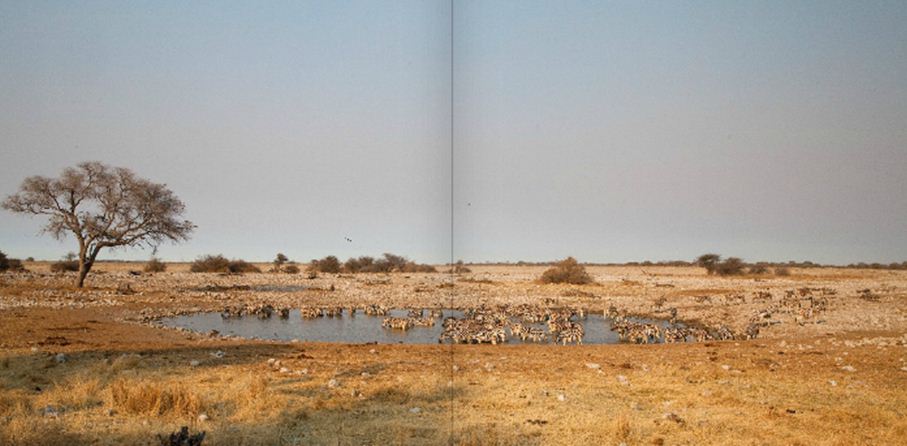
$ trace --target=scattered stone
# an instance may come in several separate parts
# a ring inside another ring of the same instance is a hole
[[[335,388],[339,387],[340,384],[339,383],[336,379],[332,379],[328,381],[327,386],[329,388]]]
[[[225,354],[225,352],[224,352],[220,350],[211,353],[211,356],[220,359],[224,358]]]
[[[58,353],[55,357],[55,361],[59,364],[61,364],[67,362],[68,358],[67,357],[64,353]]]
[[[663,419],[670,421],[672,421],[678,424],[684,424],[684,420],[679,416],[676,413],[670,412],[663,414]]]
[[[376,354],[378,353],[376,349],[370,349],[369,352],[371,354]]]
[[[597,363],[587,363],[585,364],[587,368],[597,370],[601,368],[601,365]]]
[[[43,416],[48,417],[57,418],[60,414],[62,412],[62,408],[58,408],[54,406],[48,405],[41,410]]]
[[[834,380],[829,380],[828,383],[832,386],[837,386],[837,382]]]
[[[623,375],[617,375],[616,380],[622,385],[629,385],[629,381],[627,377]]]
[[[190,366],[192,367],[196,367],[200,365],[200,361],[198,360],[194,360],[190,361]]]
[[[421,413],[422,409],[419,407],[412,407],[414,408],[410,408],[409,411],[410,413],[417,414]]]
[[[289,373],[291,370],[289,368],[285,367],[281,367],[279,370],[279,373]]]
[[[906,372],[907,372],[907,366],[903,367],[901,367],[900,370]]]
[[[371,376],[369,372],[365,371],[364,370],[361,374],[361,377],[366,378],[367,378]]]
[[[730,367],[732,366],[725,364],[720,367],[724,370],[727,371],[728,371],[732,368]]]
[[[113,409],[107,409],[106,411],[106,415],[109,417],[116,415],[116,411]]]
[[[843,370],[849,372],[855,372],[856,370],[853,366],[847,365],[844,366],[840,368]]]
[[[566,401],[566,396],[562,393],[561,393],[557,395],[557,397],[558,401],[562,401],[560,402]]]
[[[199,422],[204,422],[209,420],[209,416],[207,414],[203,413],[200,413],[197,418]]]
[[[277,361],[275,358],[270,358],[267,360],[267,364],[270,366],[274,366]]]

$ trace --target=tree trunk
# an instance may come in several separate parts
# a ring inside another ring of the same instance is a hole
[[[87,258],[85,254],[80,254],[79,269],[79,275],[77,281],[77,288],[83,288],[85,280],[93,265],[98,253],[98,250],[92,250],[94,251],[87,256]]]
[[[91,267],[90,263],[84,260],[80,260],[79,274],[77,281],[77,288],[83,288],[86,277]]]

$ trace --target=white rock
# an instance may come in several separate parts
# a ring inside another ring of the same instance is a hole
[[[620,384],[625,385],[629,385],[629,381],[627,377],[623,375],[617,375],[616,378]]]
[[[289,373],[290,371],[290,369],[286,367],[282,367],[279,369],[279,373]]]
[[[200,361],[196,360],[193,360],[189,362],[191,367],[196,367],[200,365]]]
[[[596,369],[596,370],[601,368],[601,365],[597,363],[585,363],[586,367],[590,369]]]
[[[276,360],[275,358],[269,358],[267,362],[267,364],[273,366],[275,364]]]
[[[211,357],[212,356],[219,359],[224,357],[225,356],[225,352],[219,350],[215,352],[214,352],[211,353]]]
[[[329,388],[335,388],[339,387],[339,383],[336,379],[332,379],[328,381],[327,386]]]
[[[558,401],[562,401],[560,402],[566,401],[566,396],[562,393],[561,393],[557,395],[557,397]]]
[[[68,359],[64,353],[58,353],[55,357],[55,361],[60,364],[65,363]]]
[[[42,409],[42,413],[44,417],[51,417],[55,418],[59,416],[61,410],[53,406],[49,405]]]
[[[731,366],[726,364],[724,365],[722,365],[721,368],[726,371],[730,370],[731,368]]]
[[[410,408],[409,411],[410,413],[417,414],[421,413],[422,409],[418,407],[412,407],[414,408]]]
[[[853,366],[847,365],[840,368],[848,372],[855,372],[856,370]]]
[[[199,422],[204,422],[209,420],[208,414],[202,413],[200,414],[199,414],[197,419],[198,419]]]
[[[900,370],[906,372],[907,372],[907,366],[903,367],[901,367]]]
[[[834,380],[829,380],[828,383],[832,386],[837,386],[837,382]]]

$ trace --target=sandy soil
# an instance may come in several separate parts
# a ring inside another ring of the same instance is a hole
[[[791,277],[710,277],[698,268],[648,267],[588,267],[597,284],[578,286],[536,284],[543,267],[475,266],[469,274],[320,275],[252,274],[232,276],[188,273],[186,265],[171,265],[167,273],[132,275],[141,265],[103,263],[90,278],[88,290],[72,289],[72,276],[51,275],[41,263],[27,265],[33,273],[0,275],[0,444],[160,444],[156,436],[185,426],[208,433],[204,444],[837,444],[897,444],[907,436],[907,272],[836,269],[793,269]],[[346,345],[272,342],[226,339],[153,327],[147,322],[160,315],[220,309],[228,304],[269,303],[282,306],[383,304],[392,307],[460,307],[523,303],[603,311],[612,306],[623,312],[662,318],[674,307],[680,319],[711,327],[724,325],[739,333],[755,320],[765,324],[757,339],[668,345],[539,346],[443,345]]]

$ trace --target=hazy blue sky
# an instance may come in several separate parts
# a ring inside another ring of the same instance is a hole
[[[709,250],[756,260],[809,259],[822,262],[907,261],[907,2],[587,2],[455,1],[452,43],[449,1],[177,2],[0,2],[0,195],[12,193],[27,174],[54,175],[84,159],[130,167],[150,179],[167,183],[185,202],[199,230],[188,244],[162,246],[163,258],[188,260],[206,252],[265,261],[281,250],[299,261],[334,253],[341,257],[394,251],[426,262],[450,258],[451,204],[454,213],[454,257],[470,260],[540,260],[573,255],[588,262],[688,258]],[[18,257],[56,258],[73,248],[36,234],[43,221],[0,212],[0,249]],[[451,91],[453,86],[454,198],[451,203]],[[146,258],[147,252],[125,251],[120,258]],[[455,51],[451,84],[451,42]]]

